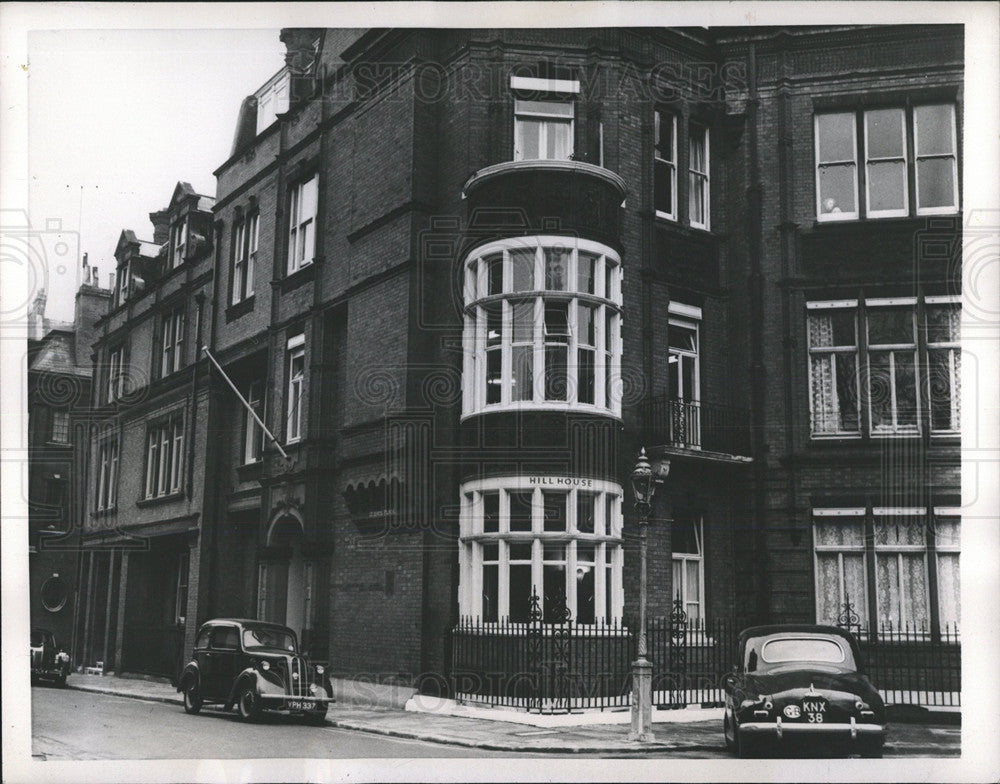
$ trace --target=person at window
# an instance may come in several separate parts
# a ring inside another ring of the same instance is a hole
[[[840,207],[837,205],[837,201],[831,197],[827,197],[823,202],[823,209],[824,213],[840,213],[841,211]]]

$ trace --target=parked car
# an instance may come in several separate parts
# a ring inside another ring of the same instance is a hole
[[[226,711],[235,706],[241,718],[247,721],[256,721],[265,710],[298,716],[318,725],[324,722],[329,703],[334,701],[329,680],[322,665],[312,665],[300,654],[295,632],[285,626],[253,620],[224,618],[209,621],[201,626],[197,635],[191,661],[184,666],[176,689],[182,693],[185,711],[196,715],[204,704],[221,704]]]
[[[742,757],[752,756],[766,746],[784,747],[797,741],[816,749],[828,745],[850,749],[864,756],[881,757],[887,729],[885,705],[875,687],[859,669],[860,654],[857,642],[851,633],[835,627],[814,625],[773,625],[753,627],[740,632],[738,646],[738,664],[725,680],[726,701],[724,719],[725,745]]]
[[[37,627],[30,630],[30,656],[31,678],[32,685],[40,680],[47,680],[55,682],[59,686],[65,686],[67,677],[70,671],[71,663],[69,655],[62,646],[58,644],[53,633],[45,629]]]

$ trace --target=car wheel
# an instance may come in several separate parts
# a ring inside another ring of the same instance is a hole
[[[724,728],[723,726],[725,745],[727,750],[731,752],[735,750],[735,740],[733,736],[732,726],[729,719],[728,715],[724,717]]]
[[[872,758],[879,759],[883,757],[884,746],[883,742],[869,742],[859,747],[860,756],[863,758]]]
[[[61,674],[56,677],[55,682],[56,685],[61,688],[66,686],[67,678],[66,674]]]
[[[196,678],[191,677],[186,681],[182,690],[183,694],[183,703],[185,712],[193,715],[199,713],[202,706],[202,700]]]
[[[237,700],[237,708],[240,716],[244,721],[251,722],[257,721],[260,716],[260,702],[257,694],[252,686],[246,686],[241,692]]]

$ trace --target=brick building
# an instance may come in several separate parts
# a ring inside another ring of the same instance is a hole
[[[81,489],[77,483],[83,460],[78,421],[87,417],[91,403],[92,344],[95,336],[95,324],[106,310],[110,292],[99,285],[95,269],[89,266],[85,255],[83,262],[84,281],[76,294],[73,323],[56,322],[45,317],[46,292],[39,292],[30,310],[27,349],[29,465],[28,503],[29,517],[30,626],[51,630],[68,651],[74,650],[74,619],[78,611],[77,578]]]
[[[834,621],[850,608],[862,622],[917,626],[930,638],[958,620],[959,394],[959,192],[963,57],[961,27],[894,26],[878,28],[505,30],[283,30],[286,66],[242,104],[231,157],[218,168],[215,203],[180,183],[149,244],[122,233],[116,301],[103,323],[99,406],[109,428],[92,449],[88,531],[95,639],[111,639],[117,668],[170,672],[152,651],[189,647],[196,624],[215,615],[254,616],[286,622],[334,672],[420,682],[450,672],[450,629],[464,616],[491,628],[531,621],[616,625],[636,610],[639,577],[629,475],[641,445],[662,473],[650,525],[650,611],[739,626],[757,620]],[[105,483],[111,454],[133,468]]]

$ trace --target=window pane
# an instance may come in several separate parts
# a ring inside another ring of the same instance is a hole
[[[595,511],[595,505],[599,496],[598,494],[584,491],[580,491],[577,495],[577,529],[582,533],[594,533]],[[583,545],[578,545],[578,559],[580,555],[579,547],[583,547]]]
[[[577,290],[584,293],[595,294],[595,279],[597,259],[598,257],[594,254],[583,252],[578,253]]]
[[[957,429],[957,422],[952,422],[953,383],[951,365],[951,355],[954,349],[946,349],[934,350],[928,350],[931,418],[931,425],[933,430],[944,430]]]
[[[685,602],[700,602],[700,573],[701,561],[690,559],[685,561],[686,588],[685,595]]]
[[[960,338],[960,322],[961,310],[959,305],[928,305],[925,310],[925,314],[927,325],[927,339],[928,343],[957,342]]]
[[[544,515],[543,523],[545,531],[567,531],[567,494],[563,492],[542,491]]]
[[[896,555],[888,555],[876,558],[877,599],[878,619],[880,624],[891,624],[895,628],[899,628],[902,622],[901,611],[901,598],[900,594],[898,561]]]
[[[544,248],[545,274],[545,289],[550,290],[566,291],[571,251],[563,248]]]
[[[675,520],[672,530],[671,547],[673,553],[693,554],[697,555],[699,552],[695,528],[698,523],[689,519],[678,516]]]
[[[905,554],[903,558],[904,600],[904,620],[908,621],[918,629],[925,630],[929,628],[925,559],[924,554]]]
[[[848,161],[854,161],[854,116],[850,112],[840,114],[829,114],[819,115],[817,119],[817,126],[819,157],[819,162]]]
[[[595,545],[593,544],[578,543],[577,548],[577,564],[593,564],[595,560]]]
[[[935,522],[935,531],[937,548],[941,549],[960,546],[960,518],[950,517],[938,517]]]
[[[939,617],[942,628],[946,626],[956,627],[960,621],[960,582],[959,555],[955,553],[941,553],[937,555],[938,573],[938,591]]]
[[[577,375],[577,402],[587,404],[595,404],[595,357],[596,353],[593,349],[580,348],[578,352]]]
[[[483,259],[482,263],[486,265],[487,285],[487,294],[491,295],[502,293],[503,289],[503,261],[502,254],[493,254]]]
[[[542,123],[537,120],[518,118],[516,122],[515,133],[515,159],[522,160],[534,160],[539,158],[539,142]]]
[[[835,522],[817,518],[814,527],[815,545],[820,546],[860,547],[864,546],[864,523],[860,518],[852,519],[848,518],[849,522],[844,522],[842,518]]]
[[[867,625],[867,594],[865,588],[865,563],[863,554],[857,553],[843,555],[844,583],[844,593],[845,601],[851,604],[853,610],[863,627]]]
[[[566,606],[566,582],[565,545],[546,545],[543,566],[543,620],[547,622],[559,622],[565,620],[564,614]]]
[[[690,169],[703,173],[707,171],[706,131],[692,128],[691,133],[689,151],[689,157]]]
[[[669,161],[673,161],[673,130],[674,126],[673,117],[659,112],[655,112],[655,139],[656,157]]]
[[[955,152],[954,137],[952,130],[952,107],[948,105],[937,105],[935,106],[919,106],[914,108],[914,118],[917,155],[921,156],[939,154],[950,154]]]
[[[573,118],[573,103],[568,101],[546,101],[516,100],[516,113],[519,115],[529,115],[533,114],[565,118]]]
[[[550,160],[568,160],[573,150],[571,132],[571,123],[564,121],[549,121],[547,125],[547,131],[546,158]]]
[[[903,112],[899,109],[885,109],[866,112],[865,117],[867,129],[867,154],[869,159],[876,158],[903,157]]]
[[[493,563],[499,561],[499,543],[485,543],[483,546],[483,559],[484,563]]]
[[[917,163],[918,191],[918,206],[922,208],[945,207],[951,207],[956,205],[954,189],[954,182],[955,160],[951,158],[920,159]]]
[[[511,399],[515,401],[533,400],[533,366],[534,350],[532,345],[521,345],[512,347],[512,360]]]
[[[835,553],[820,553],[816,555],[817,601],[817,621],[821,623],[836,624],[840,613],[841,595],[839,556]]]
[[[877,518],[874,527],[874,533],[876,549],[883,547],[910,546],[924,546],[926,539],[925,528],[923,524],[923,519],[916,519],[892,516],[894,517]]]
[[[870,163],[868,167],[869,187],[869,207],[870,211],[897,210],[906,209],[905,190],[906,166],[903,161]]]
[[[590,561],[585,561],[580,558],[580,546],[578,546],[578,556],[576,572],[576,595],[577,605],[575,621],[582,623],[593,623],[595,619],[595,567],[593,563],[593,546],[590,547]]]
[[[847,432],[857,431],[860,426],[858,403],[856,361],[855,355],[842,353],[836,355],[836,371],[837,399],[839,410],[839,425],[841,430]]]
[[[531,598],[532,594],[531,565],[512,565],[509,569],[510,580],[509,589],[509,612],[510,620],[516,622],[526,622],[530,620]]]
[[[487,346],[500,346],[502,335],[502,307],[500,303],[494,303],[484,309],[487,317],[487,325],[486,342]]]
[[[547,346],[545,352],[545,400],[567,400],[568,394],[567,349],[565,345],[557,345],[555,346]]]
[[[870,344],[910,344],[915,343],[913,323],[913,311],[911,307],[897,308],[878,307],[869,309],[867,314],[868,326],[868,336]]]
[[[499,531],[499,491],[493,491],[482,493],[483,515],[483,531],[489,533],[494,533]]]
[[[673,187],[674,167],[670,164],[657,160],[654,164],[654,206],[657,211],[670,215],[674,214],[673,195]]]
[[[675,324],[668,324],[668,342],[670,347],[692,352],[697,352],[697,331],[692,327],[687,327]]]
[[[530,563],[532,560],[532,553],[533,545],[529,542],[524,543],[513,543],[509,545],[509,560],[512,562],[526,562]]]
[[[510,251],[513,276],[513,291],[527,291],[534,290],[534,276],[535,250],[531,248],[521,248]]]
[[[583,345],[592,346],[596,346],[596,306],[587,304],[580,302],[577,306],[577,339],[579,344]]]
[[[917,398],[916,377],[914,357],[911,352],[900,351],[894,353],[896,393],[897,421],[899,425],[915,426],[917,421]]]
[[[508,493],[510,509],[510,531],[532,531],[532,501],[533,493],[530,491],[513,491]]]
[[[545,322],[544,320],[546,343],[562,342],[568,342],[569,331],[568,324],[568,302],[545,302]]]
[[[494,622],[498,620],[499,582],[499,567],[496,563],[489,565],[484,565],[482,577],[482,620],[486,622]]]
[[[855,168],[853,164],[833,166],[822,166],[819,171],[821,211],[825,214],[830,214],[843,212],[852,213],[856,212],[855,201]]]
[[[693,173],[690,175],[689,196],[689,218],[692,223],[706,224],[707,187],[708,183],[705,177]]]
[[[499,347],[486,351],[486,404],[492,404],[501,402],[502,392],[502,352]]]
[[[512,301],[513,321],[512,339],[514,343],[529,342],[533,341],[534,331],[534,300]]]
[[[892,389],[893,383],[890,367],[889,352],[869,352],[869,402],[871,409],[871,420],[873,428],[893,427],[894,423],[892,408]]]

